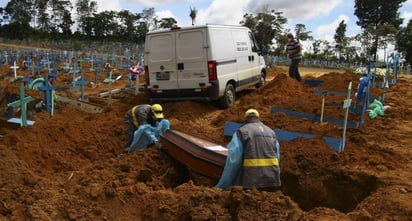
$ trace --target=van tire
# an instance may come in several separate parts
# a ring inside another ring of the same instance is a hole
[[[229,83],[230,84],[227,84],[224,92],[224,96],[220,99],[220,107],[224,109],[228,108],[229,107],[234,105],[235,101],[235,90],[233,84]]]
[[[262,71],[261,73],[259,82],[255,85],[256,88],[260,88],[264,86],[265,84],[266,75],[265,72]]]

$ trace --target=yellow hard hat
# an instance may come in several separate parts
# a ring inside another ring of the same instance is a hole
[[[245,113],[245,117],[253,116],[258,117],[259,117],[259,112],[255,109],[248,109]]]
[[[161,105],[159,104],[153,104],[151,107],[152,112],[154,116],[158,119],[160,119],[164,118],[163,114],[163,110]]]

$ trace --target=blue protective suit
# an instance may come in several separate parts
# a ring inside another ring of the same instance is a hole
[[[128,153],[131,153],[137,150],[139,150],[145,148],[151,144],[152,144],[160,139],[160,135],[167,130],[170,129],[170,123],[167,119],[163,119],[154,127],[149,124],[146,124],[140,125],[138,129],[134,132],[134,135],[132,143],[130,147],[129,148]]]
[[[216,185],[215,187],[225,190],[234,185],[237,176],[240,169],[242,165],[243,155],[243,145],[241,141],[238,137],[236,132],[235,132],[231,140],[227,146],[228,149],[228,153],[226,161],[222,175],[219,181]],[[276,141],[277,157],[280,164],[280,145],[278,141]]]
[[[368,76],[364,76],[360,78],[360,81],[357,92],[356,93],[356,103],[360,103],[361,101],[365,99],[366,94],[368,87],[369,82],[369,78]]]

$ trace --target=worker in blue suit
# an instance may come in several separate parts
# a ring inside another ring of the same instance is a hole
[[[280,160],[280,146],[275,133],[272,129],[262,123],[260,120],[258,111],[254,109],[250,109],[245,112],[246,120],[234,134],[231,141],[228,145],[228,153],[224,169],[221,177],[216,187],[225,190],[231,186],[242,186],[246,189],[257,188],[257,189],[273,191],[278,189],[281,185],[279,164]]]
[[[126,130],[126,134],[125,147],[129,148],[128,152],[130,153],[138,149],[141,149],[151,144],[155,144],[156,147],[161,148],[161,144],[159,140],[160,134],[170,128],[170,124],[168,120],[164,118],[162,105],[156,104],[151,105],[147,104],[141,104],[134,107],[126,113],[124,119]]]
[[[366,74],[365,74],[359,79],[360,81],[357,90],[356,94],[355,92],[356,100],[356,104],[358,104],[362,102],[365,98],[367,93],[369,81],[369,76]]]

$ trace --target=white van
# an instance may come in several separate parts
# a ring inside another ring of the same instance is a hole
[[[261,55],[257,44],[249,28],[241,26],[213,25],[201,25],[182,28],[178,27],[148,32],[146,36],[144,52],[146,87],[147,96],[151,102],[178,100],[196,100],[219,101],[222,109],[234,105],[235,100],[235,93],[252,86],[260,87],[264,85],[266,76],[266,67],[264,59]]]

